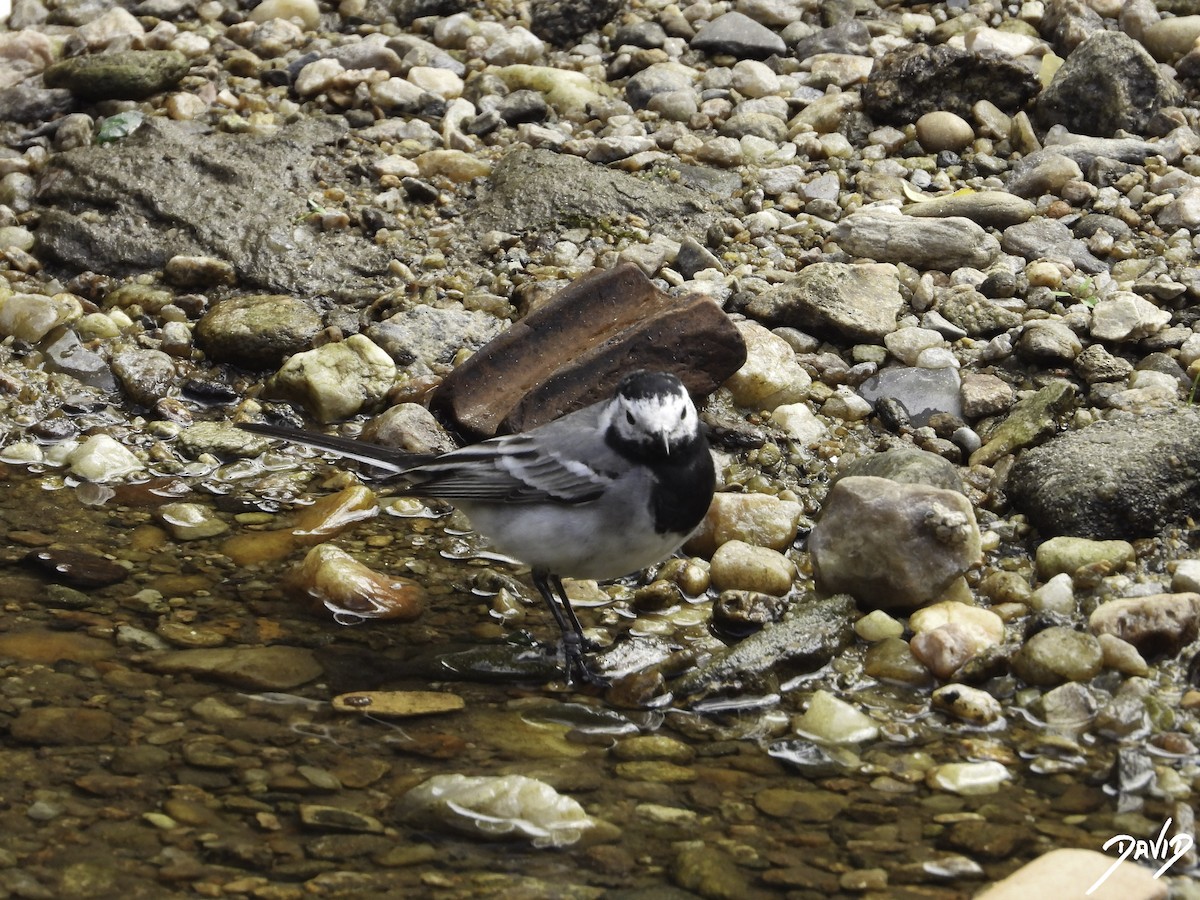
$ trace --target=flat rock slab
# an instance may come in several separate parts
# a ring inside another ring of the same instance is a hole
[[[465,700],[459,695],[443,692],[411,691],[360,691],[339,695],[333,698],[332,705],[335,711],[391,718],[404,718],[457,711],[465,707]]]
[[[852,640],[851,619],[855,607],[849,595],[839,594],[831,597],[794,603],[782,619],[723,651],[676,681],[671,688],[679,696],[695,695],[727,689],[733,686],[744,687],[746,682],[762,678],[786,663],[806,664],[813,670],[823,665]]]
[[[515,233],[531,231],[557,231],[565,228],[602,226],[619,227],[634,217],[652,223],[654,232],[676,240],[702,233],[715,219],[717,203],[704,191],[650,177],[641,177],[609,169],[574,157],[545,150],[517,149],[507,154],[494,168],[485,197],[474,207],[465,211],[465,219],[478,234],[492,229]]]
[[[610,396],[622,376],[639,367],[676,373],[695,397],[709,394],[745,363],[746,351],[741,335],[715,301],[701,294],[676,299],[659,290],[631,262],[578,279],[458,366],[441,384],[432,397],[431,407],[472,437],[483,438],[505,432],[521,432]]]
[[[92,271],[124,276],[161,268],[176,255],[213,257],[231,263],[241,284],[289,294],[320,294],[350,299],[374,296],[392,282],[386,277],[389,255],[355,229],[325,231],[305,221],[308,195],[321,191],[321,157],[337,154],[336,144],[347,132],[343,120],[331,118],[306,120],[267,136],[207,132],[193,124],[152,117],[128,138],[105,146],[89,146],[54,155],[41,181],[37,198],[42,207],[38,238],[45,253],[71,272]]]
[[[323,674],[323,667],[308,649],[276,645],[264,647],[197,649],[144,654],[139,661],[154,671],[164,674],[186,674],[232,684],[239,687],[269,690],[285,690],[307,683]]]

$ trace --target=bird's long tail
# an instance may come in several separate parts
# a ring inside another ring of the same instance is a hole
[[[258,423],[238,423],[237,427],[247,431],[331,452],[343,457],[358,461],[391,474],[402,475],[409,469],[435,458],[436,454],[413,454],[353,439],[283,426]]]

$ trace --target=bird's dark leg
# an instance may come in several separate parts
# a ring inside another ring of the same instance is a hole
[[[582,627],[568,599],[560,577],[536,569],[532,574],[532,580],[557,623],[562,636],[568,682],[578,680],[588,684],[605,685],[607,680],[591,671],[586,664],[583,654],[590,645],[583,633]]]
[[[552,574],[547,576],[549,582],[559,598],[574,632],[578,635],[581,648],[585,652],[593,651],[597,647],[584,634],[582,626],[570,602],[561,578]]]

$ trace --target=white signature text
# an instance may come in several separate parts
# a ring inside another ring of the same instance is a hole
[[[1171,866],[1192,849],[1194,842],[1192,835],[1180,833],[1167,838],[1167,834],[1172,824],[1172,819],[1167,818],[1156,840],[1137,839],[1129,835],[1116,835],[1105,842],[1102,849],[1107,851],[1116,846],[1119,856],[1092,886],[1085,893],[1089,896],[1099,889],[1120,864],[1127,860],[1137,861],[1141,860],[1164,861],[1154,874],[1155,879],[1161,877]]]

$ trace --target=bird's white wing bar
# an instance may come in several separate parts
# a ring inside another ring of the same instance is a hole
[[[580,461],[539,446],[533,440],[517,435],[487,442],[457,451],[433,463],[419,467],[407,474],[414,482],[413,493],[425,492],[447,500],[497,501],[519,503],[555,502],[573,504],[595,500],[613,480],[612,476],[597,471]]]

